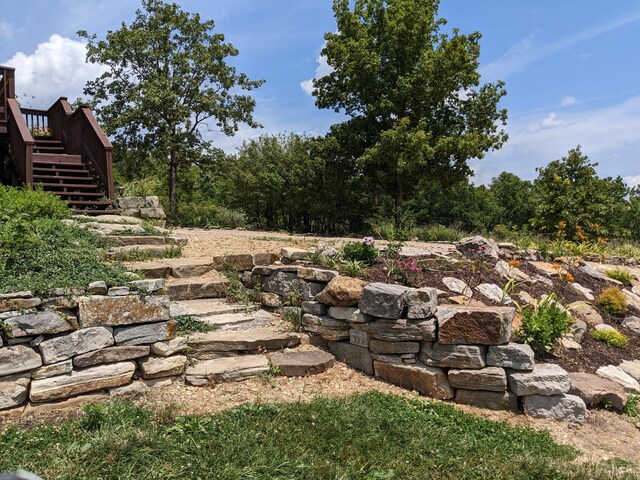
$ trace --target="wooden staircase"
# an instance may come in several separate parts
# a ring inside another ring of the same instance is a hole
[[[88,107],[81,107],[74,112],[65,98],[61,98],[47,110],[22,109],[15,100],[14,69],[0,66],[0,181],[14,185],[23,184],[40,187],[64,200],[74,212],[88,214],[118,213],[113,208],[115,198],[111,154],[112,146]]]

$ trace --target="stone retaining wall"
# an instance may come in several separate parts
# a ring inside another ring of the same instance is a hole
[[[63,399],[85,393],[125,386],[135,377],[150,385],[184,374],[188,357],[178,354],[186,349],[186,342],[174,340],[176,327],[170,316],[168,296],[152,294],[163,287],[162,282],[153,280],[131,282],[145,294],[133,293],[128,286],[107,289],[105,283],[97,282],[86,289],[58,290],[53,298],[45,300],[35,297],[29,292],[0,295],[0,318],[10,330],[10,340],[0,340],[0,410],[18,406],[28,401],[35,404]]]

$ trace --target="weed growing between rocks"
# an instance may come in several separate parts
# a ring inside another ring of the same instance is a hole
[[[181,335],[200,332],[208,332],[212,330],[212,326],[205,322],[195,317],[187,315],[182,315],[173,317],[176,323],[176,329],[178,334]]]
[[[259,287],[255,287],[251,289],[245,287],[242,283],[239,271],[232,269],[230,270],[225,270],[223,273],[227,278],[229,282],[226,288],[225,295],[229,300],[235,303],[239,303],[244,305],[247,307],[251,307],[261,302],[261,291]]]

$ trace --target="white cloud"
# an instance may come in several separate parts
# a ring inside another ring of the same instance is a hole
[[[543,45],[535,45],[533,34],[513,45],[506,53],[496,60],[480,68],[480,72],[485,80],[492,81],[500,79],[504,80],[509,76],[523,71],[528,65],[541,58],[579,43],[596,37],[634,23],[640,22],[640,12],[635,11],[608,22],[583,31],[557,41]]]
[[[104,67],[85,63],[86,46],[82,42],[63,37],[54,33],[47,41],[39,44],[34,52],[30,54],[19,52],[2,64],[16,68],[16,94],[26,94],[29,98],[34,97],[34,107],[46,109],[61,96],[69,97],[70,102],[81,96],[84,85],[87,81],[96,77],[104,71]]]
[[[640,185],[640,175],[635,175],[633,176],[628,176],[624,177],[624,180],[627,185],[631,187],[635,187]]]
[[[634,181],[640,179],[640,96],[635,96],[615,105],[559,115],[554,112],[546,114],[537,113],[511,121],[508,127],[509,139],[501,150],[489,153],[481,162],[481,167],[475,174],[484,180],[498,175],[502,171],[511,171],[526,179],[534,179],[537,175],[534,169],[567,155],[568,151],[580,144],[584,153],[593,161],[599,163],[598,172],[601,176],[621,176]]]
[[[300,85],[303,91],[309,95],[312,95],[313,87],[313,80],[320,78],[329,74],[334,70],[327,62],[327,58],[321,54],[316,60],[318,64],[317,69],[316,67],[314,78],[302,81]]]
[[[564,96],[566,97],[562,97],[560,101],[560,105],[563,107],[571,106],[577,104],[578,102],[577,98],[574,96]]]

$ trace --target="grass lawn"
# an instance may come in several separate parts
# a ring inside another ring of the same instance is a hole
[[[391,395],[370,393],[342,399],[319,399],[307,404],[247,404],[211,417],[174,417],[165,411],[151,411],[118,401],[86,407],[84,416],[57,426],[46,426],[25,430],[11,427],[0,434],[0,471],[21,468],[32,470],[47,479],[325,479],[519,479],[612,478],[612,464],[576,467],[571,462],[579,453],[570,447],[557,445],[547,433],[479,419],[438,403],[428,404]]]

